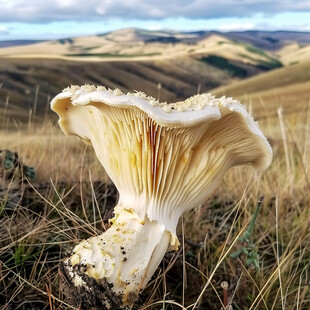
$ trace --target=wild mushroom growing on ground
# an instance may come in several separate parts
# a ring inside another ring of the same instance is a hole
[[[69,284],[69,295],[76,296],[75,304],[96,305],[104,309],[116,309],[126,307],[134,302],[141,289],[143,289],[154,273],[168,249],[177,249],[179,244],[176,234],[176,227],[181,214],[201,204],[215,190],[225,173],[230,167],[243,164],[251,164],[256,168],[262,170],[268,167],[272,158],[272,152],[268,142],[244,107],[236,100],[224,97],[216,99],[209,94],[196,95],[184,101],[170,104],[162,103],[140,92],[123,94],[119,89],[112,90],[101,87],[86,85],[81,87],[75,86],[66,89],[52,100],[51,107],[60,117],[59,123],[64,133],[74,135],[93,146],[99,160],[118,189],[120,197],[114,212],[113,224],[107,231],[98,236],[92,237],[76,245],[69,257],[63,261],[62,270]]]

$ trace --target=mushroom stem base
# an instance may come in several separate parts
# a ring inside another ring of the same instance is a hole
[[[112,289],[113,285],[109,284],[104,278],[98,281],[84,273],[85,267],[81,265],[75,268],[75,273],[81,277],[86,284],[86,286],[76,286],[69,273],[70,267],[67,262],[62,261],[59,267],[63,288],[63,292],[66,297],[66,302],[71,305],[79,309],[103,310],[122,309],[139,310],[144,303],[145,299],[143,295],[136,296],[135,305],[124,305],[123,302],[122,294],[116,294]]]
[[[126,209],[119,206],[115,208],[115,216],[111,221],[113,224],[109,229],[100,235],[92,237],[79,243],[62,263],[61,268],[65,284],[65,294],[77,304],[99,304],[101,309],[124,309],[127,305],[131,305],[136,302],[139,294],[153,275],[165,254],[169,246],[177,247],[177,239],[161,225],[156,221],[151,221],[146,217],[143,221],[133,209]]]

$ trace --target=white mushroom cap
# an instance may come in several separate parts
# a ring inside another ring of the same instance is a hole
[[[162,224],[163,229],[174,233],[177,222],[182,213],[196,206],[207,198],[215,189],[225,173],[232,166],[243,164],[251,164],[256,168],[262,170],[268,167],[272,159],[272,149],[257,124],[238,101],[224,97],[217,99],[209,94],[196,95],[184,101],[170,104],[162,103],[140,92],[123,94],[120,90],[108,90],[103,87],[85,85],[81,87],[75,86],[66,89],[52,100],[51,107],[60,117],[59,125],[66,134],[72,134],[92,144],[99,160],[120,192],[119,206],[133,208],[141,218],[147,217]]]

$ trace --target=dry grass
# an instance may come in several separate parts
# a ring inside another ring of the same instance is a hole
[[[182,246],[177,253],[168,253],[153,279],[144,292],[147,297],[144,309],[219,309],[231,303],[233,309],[310,309],[309,273],[310,243],[310,216],[309,212],[310,188],[309,182],[310,168],[309,162],[310,146],[309,140],[310,110],[307,105],[303,111],[295,111],[280,118],[273,112],[273,117],[260,119],[260,127],[269,138],[274,152],[274,159],[270,168],[262,174],[253,173],[250,167],[233,168],[226,176],[223,183],[212,198],[183,217],[183,225],[179,225],[179,236]],[[58,264],[65,252],[81,239],[96,234],[105,227],[116,197],[115,189],[107,184],[107,178],[90,148],[74,138],[64,136],[54,123],[50,122],[42,126],[38,124],[13,130],[5,129],[0,132],[0,149],[10,149],[18,152],[24,162],[35,167],[37,171],[37,181],[32,184],[7,182],[5,190],[1,192],[0,203],[0,309],[70,309],[62,293],[62,285],[58,272]],[[265,194],[265,201],[256,221],[250,240],[253,244],[251,251],[259,253],[259,270],[247,265],[245,253],[233,259],[230,254],[246,245],[240,243],[237,238],[243,235],[256,209],[257,201],[261,194]],[[221,287],[223,280],[230,284],[227,290]],[[10,203],[7,197],[14,197]],[[261,115],[265,115],[265,111],[261,109]],[[265,105],[273,104],[269,100]],[[260,116],[256,108],[255,115]]]

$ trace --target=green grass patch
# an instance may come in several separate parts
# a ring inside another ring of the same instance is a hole
[[[266,71],[278,68],[283,67],[283,65],[280,61],[275,58],[270,57],[267,55],[268,56],[266,61],[256,59],[252,57],[245,54],[237,54],[241,57],[245,59],[251,60],[252,62],[256,63],[256,67]]]
[[[84,50],[87,51],[92,50],[98,48],[102,47],[100,46],[102,45],[96,45],[98,46],[85,47]]]
[[[251,45],[245,45],[245,48],[248,52],[257,54],[258,55],[264,56],[265,57],[269,57],[265,52],[265,51],[259,48],[255,47]]]
[[[282,67],[283,65],[279,60],[265,53],[265,51],[259,48],[249,45],[245,45],[245,49],[249,52],[262,56],[266,58],[266,61],[258,60],[257,59],[258,64],[257,67],[262,69],[265,70],[270,70]]]
[[[252,45],[246,44],[240,41],[235,40],[231,41],[236,45],[238,45],[244,47],[248,52],[252,53],[265,57],[271,57],[265,53],[265,51]]]
[[[283,66],[283,64],[277,59],[269,55],[263,50],[254,46],[246,44],[242,42],[236,41],[232,41],[236,44],[242,46],[250,53],[259,55],[267,59],[265,61],[259,60],[257,60],[251,57],[244,54],[238,54],[241,56],[248,59],[256,61],[258,63],[257,67],[262,69],[265,70],[269,70],[279,68]]]
[[[262,69],[265,70],[271,70],[276,69],[284,66],[283,65],[279,60],[270,57],[267,61],[263,61],[259,60],[258,63],[257,67]]]
[[[67,43],[72,44],[74,43],[74,40],[70,38],[65,38],[67,39],[59,39],[58,42],[63,45]]]
[[[251,61],[255,62],[258,60],[254,58],[245,54],[240,53],[240,54],[237,55],[245,59],[251,60]]]
[[[81,53],[65,54],[65,56],[72,57],[113,57],[122,58],[133,57],[148,56],[152,56],[161,55],[161,53],[157,52],[156,53],[140,54],[120,54],[102,53]]]
[[[219,41],[218,40],[217,45],[221,45],[229,43],[226,41]]]
[[[247,76],[247,71],[243,68],[234,64],[230,63],[227,59],[219,56],[213,55],[208,55],[210,56],[203,57],[199,60],[213,66],[219,69],[227,71],[231,76],[236,77],[243,78]]]

